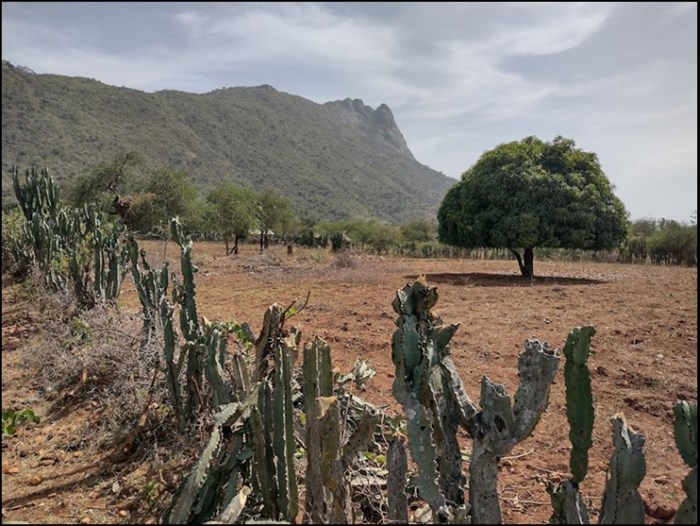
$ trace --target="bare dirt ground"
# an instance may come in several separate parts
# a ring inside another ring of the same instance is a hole
[[[681,484],[688,471],[674,445],[672,405],[680,398],[697,404],[697,269],[579,262],[551,262],[535,260],[536,279],[531,283],[520,280],[515,261],[417,259],[356,255],[337,257],[325,251],[297,248],[289,256],[285,247],[273,246],[261,256],[253,245],[243,245],[241,255],[226,258],[222,244],[194,243],[194,260],[200,271],[195,275],[198,313],[212,320],[247,321],[257,333],[265,310],[271,303],[301,305],[310,291],[309,305],[289,322],[302,328],[303,343],[318,335],[330,342],[335,367],[346,373],[358,358],[366,360],[378,371],[361,396],[393,413],[401,410],[390,394],[394,371],[390,344],[396,317],[391,305],[397,290],[423,273],[438,288],[439,300],[433,311],[447,323],[461,323],[452,343],[452,354],[469,396],[478,402],[481,375],[504,384],[511,397],[517,388],[517,357],[526,338],[544,340],[561,349],[569,331],[576,326],[593,325],[596,330],[589,362],[596,416],[588,475],[581,486],[593,523],[597,520],[612,445],[610,417],[621,411],[634,429],[644,434],[647,473],[641,487],[649,524],[670,522],[684,495]],[[2,366],[3,407],[31,407],[44,417],[40,425],[20,427],[16,435],[3,442],[3,520],[68,523],[156,522],[143,493],[130,499],[114,491],[114,480],[138,480],[139,467],[116,468],[104,459],[106,453],[88,443],[72,447],[90,425],[94,410],[88,402],[67,413],[51,411],[31,389],[31,372],[23,368],[22,350],[44,315],[38,305],[20,301],[14,292],[3,285]],[[548,521],[551,509],[544,482],[567,479],[569,447],[563,377],[560,366],[545,414],[531,437],[516,446],[500,465],[499,490],[505,523],[540,523]],[[131,279],[124,286],[119,305],[128,313],[141,311]],[[163,255],[163,243],[143,242],[152,265],[159,265]],[[170,242],[166,251],[172,270],[178,270],[179,247]]]

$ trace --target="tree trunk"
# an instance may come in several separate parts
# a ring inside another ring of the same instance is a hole
[[[534,259],[533,248],[529,247],[525,248],[524,253],[524,261],[519,252],[512,248],[508,247],[508,250],[510,250],[516,258],[521,274],[525,278],[532,279],[534,275],[533,270],[533,263]]]
[[[524,271],[523,276],[530,279],[534,278],[533,263],[534,259],[533,248],[529,247],[525,248],[524,257]]]
[[[239,251],[239,237],[236,233],[234,236],[234,242],[232,250],[232,252],[234,255],[238,255]]]
[[[228,256],[230,252],[229,251],[229,241],[227,236],[224,236],[225,246],[225,254]]]
[[[525,271],[522,259],[520,254],[515,249],[508,247],[508,249],[512,252],[516,259],[520,270],[522,275],[525,276]]]

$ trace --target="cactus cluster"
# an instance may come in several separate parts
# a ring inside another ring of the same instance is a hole
[[[503,386],[482,377],[480,409],[467,396],[450,354],[450,341],[458,326],[454,324],[445,326],[429,312],[437,301],[437,290],[419,280],[398,291],[392,306],[398,315],[392,346],[392,357],[396,370],[393,392],[395,397],[404,407],[410,451],[419,471],[417,485],[421,496],[430,505],[435,522],[450,522],[468,520],[467,513],[474,523],[501,523],[501,515],[496,488],[498,461],[516,444],[529,436],[547,405],[549,390],[559,363],[558,352],[537,341],[527,341],[519,359],[520,384],[512,406]],[[462,456],[456,436],[458,425],[462,425],[474,440],[470,470],[470,510],[465,500],[466,478],[462,469]]]
[[[242,498],[244,503],[248,493],[242,483],[249,475],[251,469],[252,447],[249,441],[250,433],[241,432],[246,427],[251,411],[256,407],[258,391],[253,389],[244,402],[233,402],[219,407],[214,417],[214,428],[200,458],[174,496],[171,504],[163,518],[164,524],[178,524],[201,523],[212,518],[213,514],[218,511],[221,516],[234,521],[237,517],[233,517],[236,502]],[[236,511],[240,515],[242,507]]]
[[[126,229],[121,223],[109,223],[102,213],[97,212],[93,206],[80,209],[69,209],[61,206],[58,196],[58,187],[46,169],[38,171],[33,167],[25,172],[25,184],[20,183],[19,170],[13,166],[11,173],[14,191],[26,220],[20,238],[10,244],[10,251],[17,262],[25,268],[36,266],[44,275],[47,286],[54,290],[67,290],[68,282],[72,282],[75,294],[82,307],[90,308],[99,302],[115,302],[118,298],[122,283],[126,273],[129,254],[125,241]],[[92,261],[86,253],[92,250]]]

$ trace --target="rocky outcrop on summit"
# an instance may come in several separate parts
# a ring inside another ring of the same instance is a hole
[[[362,100],[346,98],[345,100],[328,102],[323,105],[336,113],[344,123],[359,127],[370,142],[384,144],[392,150],[413,160],[415,159],[395,121],[392,111],[386,104],[382,104],[375,110],[364,104]]]

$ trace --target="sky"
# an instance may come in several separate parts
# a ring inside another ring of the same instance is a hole
[[[187,3],[66,3],[2,2],[2,59],[38,72],[87,77],[106,83],[151,92],[166,89],[203,93],[225,87],[266,85],[320,103],[348,98],[359,99],[373,108],[387,103],[416,160],[457,180],[482,154],[500,144],[534,135],[547,142],[560,135],[575,141],[577,147],[596,153],[603,169],[633,219],[648,217],[689,221],[697,206],[697,2],[553,3],[437,2]]]

